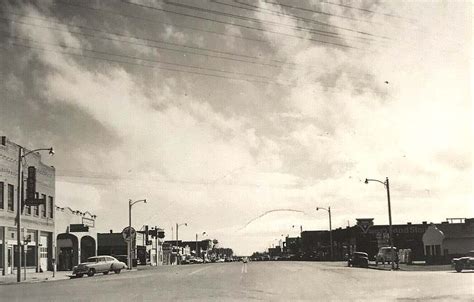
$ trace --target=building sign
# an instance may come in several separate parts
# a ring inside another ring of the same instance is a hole
[[[364,234],[367,234],[368,231],[371,226],[373,226],[373,222],[374,218],[358,218],[357,221],[357,225],[360,227]]]
[[[82,217],[82,224],[90,227],[94,227],[95,225],[95,221],[96,220],[92,219],[86,217]]]
[[[69,228],[69,232],[88,232],[90,227],[83,224],[70,224]]]

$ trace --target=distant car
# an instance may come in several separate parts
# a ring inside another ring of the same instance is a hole
[[[247,263],[249,261],[248,257],[243,257],[242,260],[243,263]]]
[[[226,261],[222,258],[220,258],[215,261],[218,263],[222,263]]]
[[[457,272],[461,272],[464,269],[474,269],[474,250],[469,252],[464,257],[456,258],[452,259],[452,265],[453,263],[455,269]]]
[[[89,276],[93,276],[97,273],[102,273],[105,275],[112,271],[119,275],[122,269],[126,269],[127,265],[124,263],[111,256],[95,256],[87,258],[87,262],[81,263],[78,265],[73,267],[73,274],[77,277],[83,277],[84,274],[87,274]]]
[[[355,252],[349,257],[348,262],[348,266],[351,267],[351,266],[356,267],[362,267],[367,268],[369,263],[368,258],[368,254],[364,252]]]
[[[380,261],[383,264],[392,262],[392,255],[391,248],[389,247],[381,247],[375,257],[376,263],[377,266]],[[393,247],[393,253],[394,257],[393,261],[396,263],[398,263],[398,252],[396,247]]]

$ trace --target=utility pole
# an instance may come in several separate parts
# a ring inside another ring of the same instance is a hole
[[[196,232],[196,250],[195,255],[197,259],[198,256],[198,235]]]
[[[392,223],[391,206],[390,195],[389,184],[389,180],[387,176],[386,179],[386,187],[388,203],[389,221],[389,235],[390,239],[391,255],[391,266],[393,270],[395,268],[394,263],[395,258],[395,254],[393,246],[393,242]]]
[[[155,254],[155,261],[157,267],[158,265],[158,261],[159,257],[158,252],[159,252],[158,245],[158,228],[159,227],[155,226],[155,230],[156,234],[155,239],[155,245],[156,249]]]
[[[21,206],[22,179],[22,170],[21,172],[22,152],[23,148],[21,146],[17,146],[19,147],[18,158],[18,174],[17,197],[17,216],[16,214],[17,222],[17,277],[17,282],[21,282],[21,237]],[[5,242],[5,237],[4,240]]]

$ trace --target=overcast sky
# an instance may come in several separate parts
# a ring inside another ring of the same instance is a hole
[[[376,224],[388,224],[386,192],[380,183],[364,184],[364,178],[390,179],[393,223],[439,222],[448,217],[473,217],[471,65],[472,41],[472,4],[467,1],[404,1],[174,0],[86,1],[64,0],[56,1],[2,1],[0,8],[0,51],[1,56],[0,132],[26,148],[55,147],[56,155],[43,160],[56,167],[56,204],[97,214],[97,231],[120,231],[127,223],[127,201],[146,198],[149,203],[133,206],[133,225],[139,229],[144,223],[165,228],[169,239],[174,223],[189,223],[180,229],[180,239],[193,240],[196,233],[205,232],[241,255],[265,249],[284,235],[296,236],[301,224],[304,230],[328,228],[327,212],[315,211],[316,206],[332,206],[333,228],[355,224],[355,218],[373,217]],[[266,212],[281,209],[292,211],[274,211],[248,223]]]

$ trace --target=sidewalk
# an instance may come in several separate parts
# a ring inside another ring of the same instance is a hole
[[[42,273],[31,272],[27,272],[26,276],[26,280],[24,280],[24,275],[22,271],[21,278],[21,283],[27,283],[44,282],[48,281],[67,280],[72,273],[71,271],[57,271],[53,279],[53,271],[47,271]],[[0,285],[11,284],[17,284],[17,274],[9,274],[4,276],[0,276]]]
[[[415,264],[409,265],[407,264],[400,264],[398,270],[401,271],[449,271],[454,270],[450,264],[444,265],[437,265]],[[375,264],[370,264],[369,267],[370,269],[383,270],[390,271],[391,269],[391,265],[389,264],[380,264],[376,267]]]
[[[55,281],[64,280],[68,280],[76,277],[72,277],[72,271],[57,271],[53,279],[53,271],[47,271],[42,273],[31,272],[27,272],[26,276],[26,280],[24,280],[24,276],[23,271],[21,277],[21,283],[34,283]],[[0,276],[0,285],[14,284],[18,284],[17,279],[17,274],[8,274],[10,275]],[[122,273],[136,272],[138,270],[135,268],[131,270],[122,270],[121,274]]]

